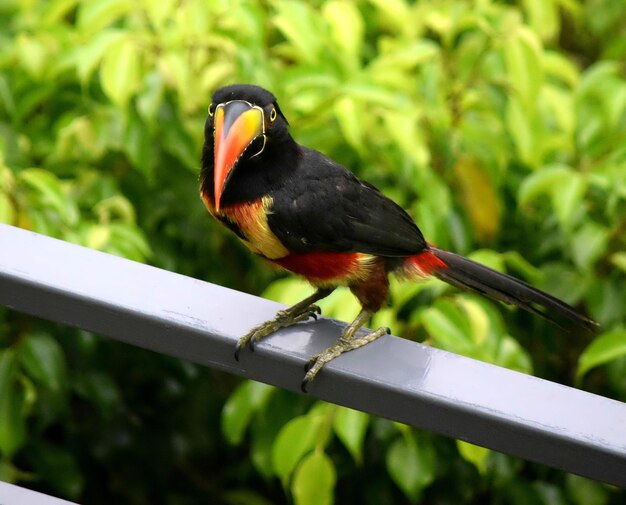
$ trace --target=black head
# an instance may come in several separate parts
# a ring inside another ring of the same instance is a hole
[[[276,105],[276,99],[272,93],[265,89],[259,86],[246,84],[234,84],[217,89],[213,94],[212,99],[212,106],[234,100],[240,100],[248,102],[261,107],[265,107],[269,105]]]
[[[215,208],[219,210],[221,197],[233,175],[235,168],[258,159],[266,158],[273,153],[280,152],[280,148],[293,142],[288,132],[288,123],[280,110],[273,94],[263,88],[253,85],[237,84],[220,88],[214,92],[205,127],[205,145],[203,153],[203,171],[212,168],[212,181],[203,180],[204,185],[212,184],[211,198],[214,202]]]

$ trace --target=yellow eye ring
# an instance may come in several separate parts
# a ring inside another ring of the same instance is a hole
[[[208,113],[210,117],[213,117],[214,113],[213,104],[210,104],[208,108]]]
[[[277,114],[275,107],[274,109],[273,107],[270,113],[270,121],[272,122],[276,120]]]

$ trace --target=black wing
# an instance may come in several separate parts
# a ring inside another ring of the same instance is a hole
[[[268,216],[268,222],[272,231],[288,249],[294,252],[326,251],[349,252],[361,252],[380,256],[403,257],[418,253],[427,246],[422,234],[408,214],[394,202],[386,197],[372,186],[357,179],[350,171],[316,151],[304,148],[299,165],[288,182],[269,194],[273,197],[273,204]]]

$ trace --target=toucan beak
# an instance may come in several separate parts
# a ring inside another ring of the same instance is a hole
[[[215,112],[214,141],[214,193],[215,209],[219,210],[221,197],[236,164],[240,157],[249,145],[260,135],[264,134],[264,118],[262,109],[245,101],[235,100],[218,105]]]

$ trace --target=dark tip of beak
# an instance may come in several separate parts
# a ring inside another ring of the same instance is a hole
[[[228,135],[228,133],[231,127],[240,115],[251,108],[250,104],[246,102],[237,100],[229,103],[224,106],[224,125],[223,127],[224,135]]]

